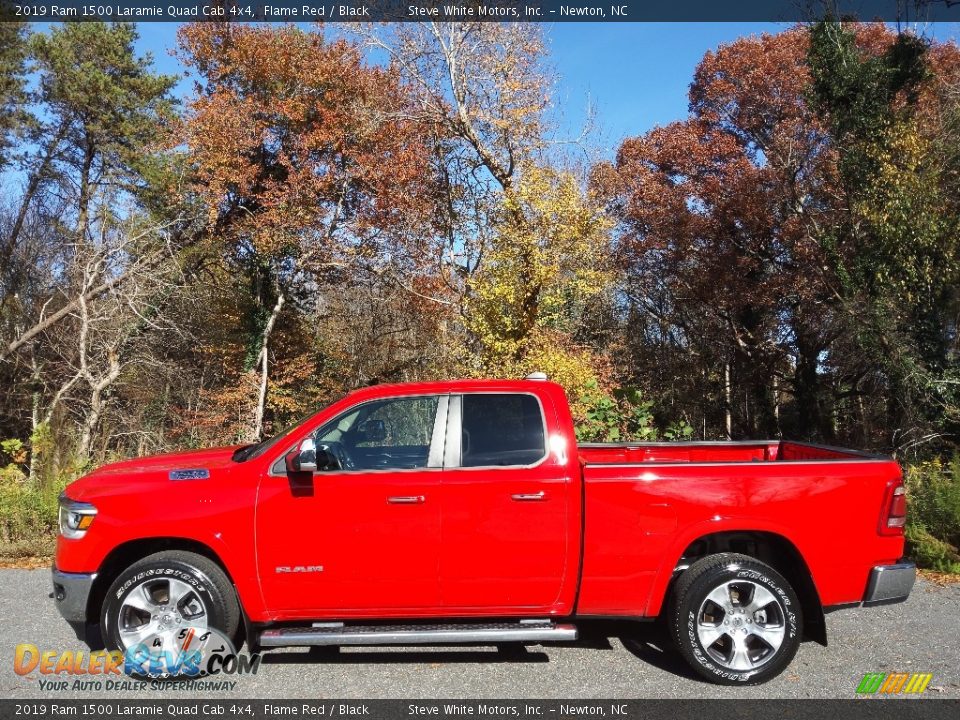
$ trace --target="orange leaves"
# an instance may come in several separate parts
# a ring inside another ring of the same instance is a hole
[[[805,62],[809,41],[806,29],[797,27],[781,34],[744,38],[706,54],[698,67],[690,91],[691,110],[704,121],[726,127],[744,139],[760,140],[767,146],[772,123],[788,125],[783,130],[795,130],[795,123],[807,114],[803,101],[809,81],[809,74]]]
[[[358,238],[373,231],[382,232],[410,220],[414,205],[430,198],[432,178],[428,153],[418,128],[410,121],[409,97],[392,70],[362,65],[358,48],[345,41],[326,42],[321,33],[290,27],[223,26],[206,23],[184,27],[179,34],[185,61],[197,69],[202,79],[199,96],[190,106],[186,133],[200,190],[215,221],[232,236],[242,238],[265,255],[315,253],[332,256],[339,248],[328,246],[338,232]]]
[[[744,38],[706,54],[697,69],[690,90],[690,117],[623,142],[614,165],[594,173],[598,189],[606,195],[619,223],[618,255],[638,290],[656,298],[668,291],[677,317],[707,307],[725,333],[728,324],[741,340],[759,344],[778,333],[779,313],[786,303],[816,291],[816,274],[801,269],[811,259],[807,215],[827,205],[835,171],[830,154],[824,149],[824,132],[805,102],[809,77],[806,67],[807,33],[800,27],[780,34]]]

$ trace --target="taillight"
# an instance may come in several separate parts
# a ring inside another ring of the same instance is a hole
[[[887,535],[895,535],[902,534],[906,520],[906,489],[904,485],[900,484],[894,486],[888,496],[887,506],[884,514],[881,520],[880,533]]]

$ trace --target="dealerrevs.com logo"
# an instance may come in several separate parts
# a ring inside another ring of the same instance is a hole
[[[230,639],[216,629],[187,626],[181,627],[174,637],[163,629],[145,636],[138,642],[130,646],[125,653],[124,673],[136,677],[165,678],[194,678],[222,672],[228,674],[255,674],[259,668],[260,656],[238,655]]]
[[[919,694],[924,692],[932,679],[933,675],[929,673],[866,673],[856,689],[856,694]]]
[[[147,682],[154,682],[159,686],[168,680],[192,681],[209,676],[224,678],[205,682],[202,689],[217,690],[232,690],[237,683],[223,677],[258,673],[261,658],[259,654],[238,654],[231,641],[215,629],[185,626],[173,638],[162,635],[147,635],[123,652],[94,651],[90,652],[41,650],[35,645],[26,643],[16,646],[13,668],[18,675],[29,677],[35,672],[40,674],[39,682],[42,690],[94,690],[119,691],[143,689]],[[119,679],[123,675],[130,676],[134,681]]]

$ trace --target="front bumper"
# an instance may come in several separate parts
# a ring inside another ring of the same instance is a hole
[[[907,560],[899,563],[891,565],[875,566],[871,571],[864,600],[864,606],[896,603],[905,601],[911,592],[916,576],[916,564]]]
[[[54,567],[52,571],[53,589],[52,596],[59,612],[69,623],[84,623],[88,621],[87,612],[88,600],[97,574],[66,573],[60,571]]]

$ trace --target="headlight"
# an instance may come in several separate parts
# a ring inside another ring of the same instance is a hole
[[[93,505],[71,500],[61,493],[59,500],[59,531],[65,538],[72,539],[82,538],[95,519],[97,511]]]

